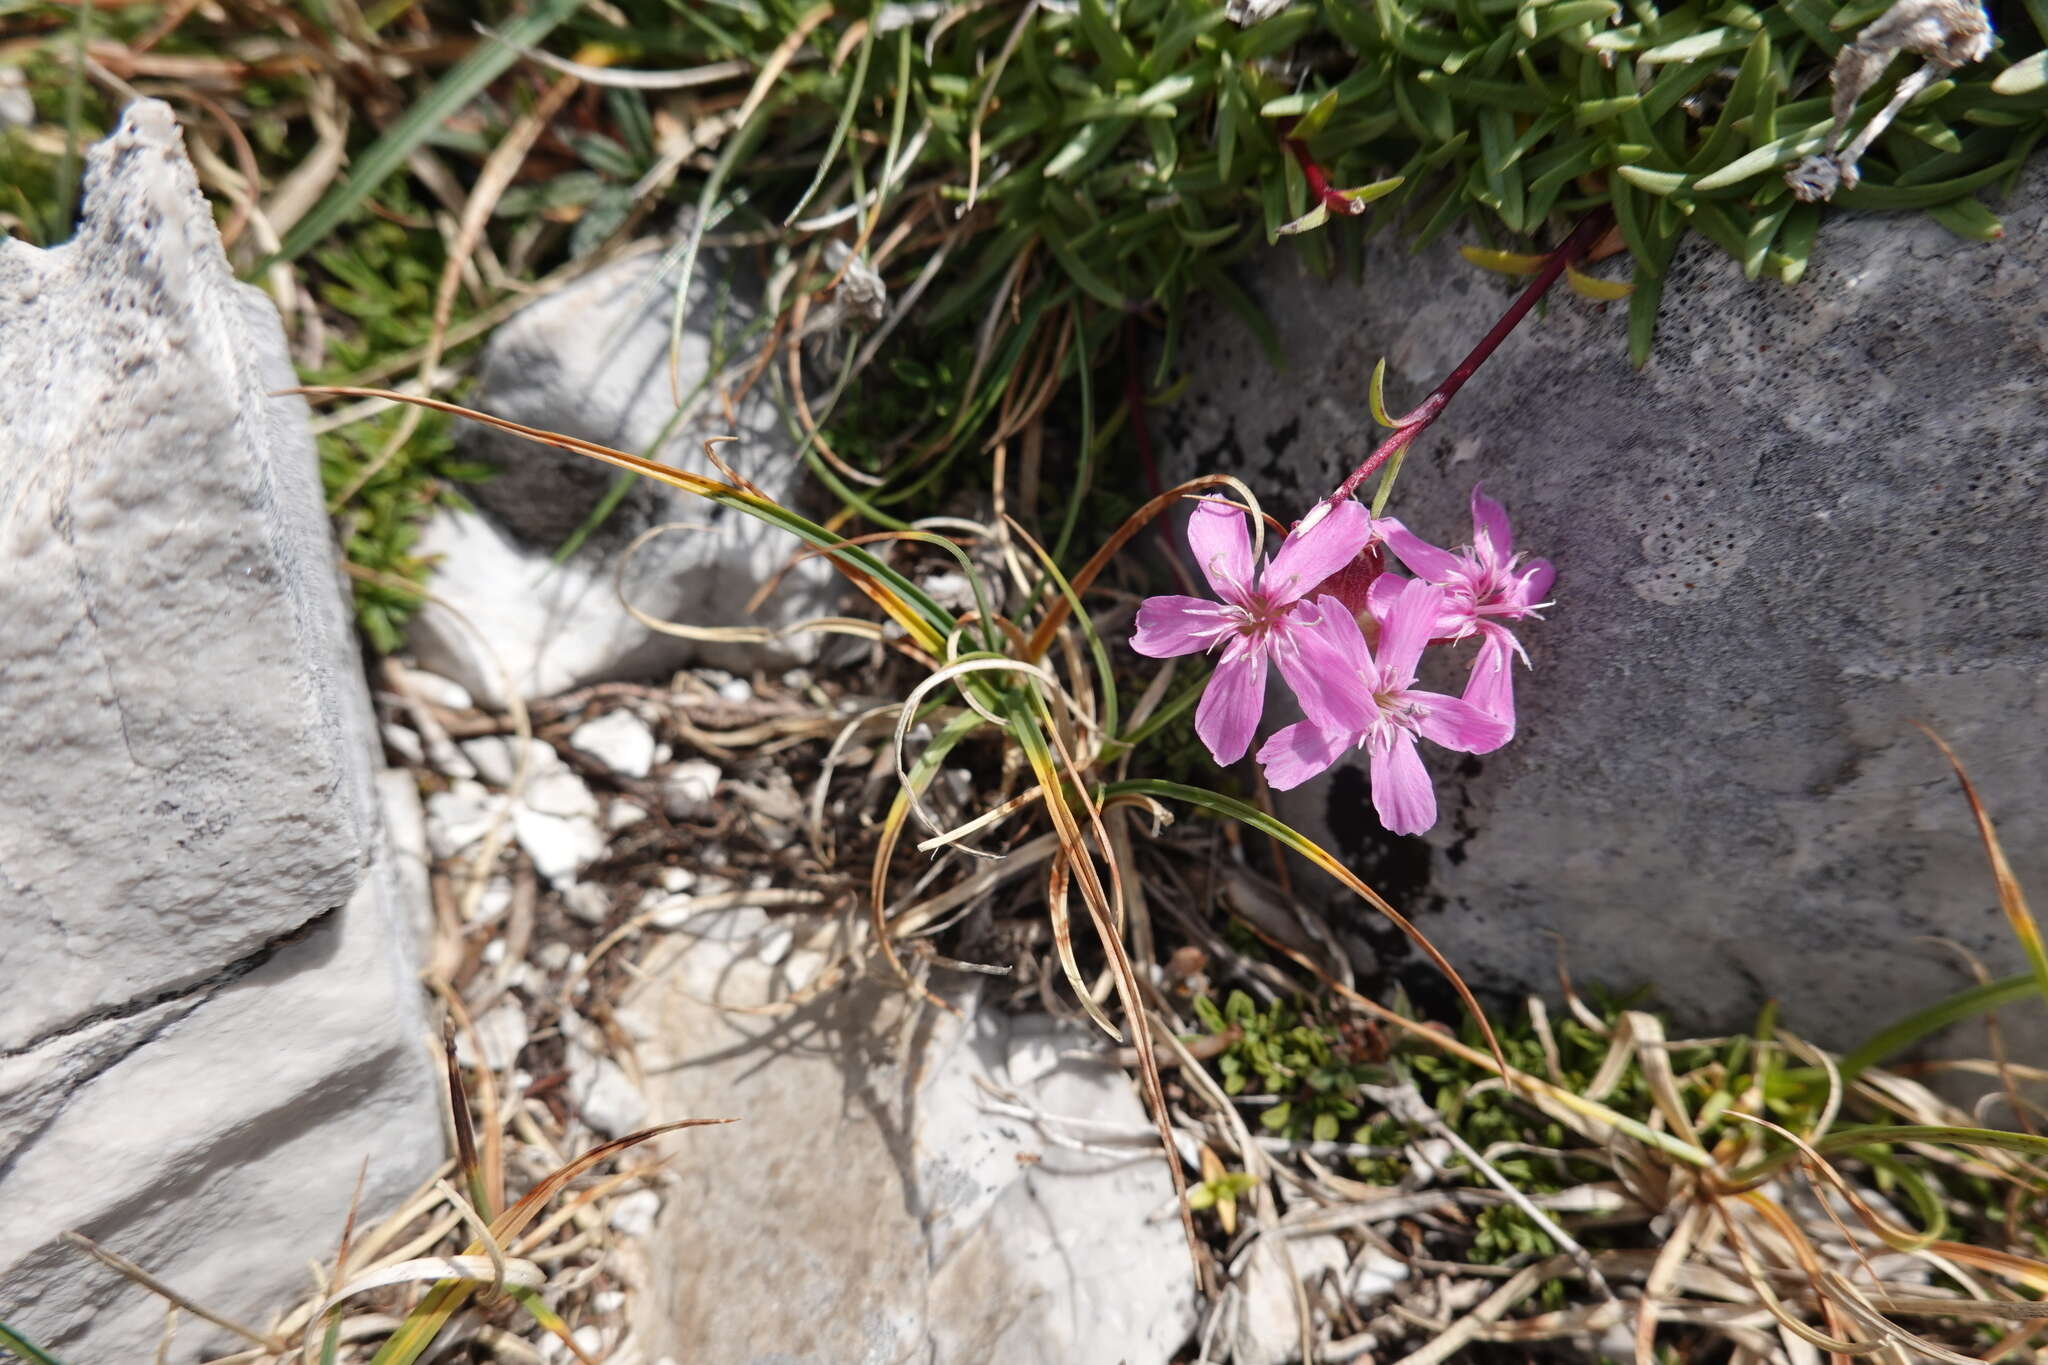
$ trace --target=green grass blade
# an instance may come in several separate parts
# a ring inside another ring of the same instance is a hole
[[[4,1321],[0,1321],[0,1350],[13,1353],[31,1365],[64,1365],[61,1361],[22,1336]]]
[[[2035,991],[2036,981],[2030,972],[1976,986],[1910,1015],[1880,1032],[1843,1058],[1838,1066],[1845,1085],[1866,1070],[1911,1047],[1915,1043],[1950,1026],[2028,997]]]
[[[794,223],[824,183],[852,124],[857,106],[865,89],[875,36],[874,24],[870,23],[864,32],[859,45],[855,68],[837,123],[819,160],[812,180],[784,220],[784,227]]]
[[[63,116],[65,128],[65,144],[58,172],[54,219],[46,226],[49,239],[52,243],[67,235],[76,212],[81,163],[80,134],[83,115],[83,101],[87,78],[87,58],[95,6],[89,2],[78,5],[78,16],[74,27],[75,47],[64,95]]]
[[[288,233],[276,253],[258,264],[250,274],[259,276],[275,263],[293,260],[324,239],[404,164],[413,152],[520,57],[520,49],[532,47],[581,7],[583,0],[542,0],[531,10],[499,29],[502,40],[484,40],[396,122],[365,152],[355,159],[353,174],[327,194]]]

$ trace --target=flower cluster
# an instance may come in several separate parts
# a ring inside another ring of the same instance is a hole
[[[1322,772],[1352,747],[1367,751],[1374,806],[1384,826],[1395,833],[1421,833],[1436,822],[1436,796],[1417,749],[1418,737],[1459,753],[1488,753],[1515,734],[1512,662],[1527,658],[1507,623],[1538,615],[1555,574],[1547,560],[1519,561],[1504,509],[1475,486],[1472,495],[1473,541],[1455,552],[1428,544],[1394,519],[1376,519],[1352,499],[1321,503],[1291,531],[1269,563],[1256,566],[1244,511],[1224,501],[1201,502],[1189,524],[1189,542],[1217,600],[1182,596],[1149,597],[1139,608],[1132,648],[1158,658],[1219,650],[1221,656],[1196,712],[1196,731],[1220,765],[1246,754],[1262,711],[1269,664],[1278,668],[1307,718],[1272,735],[1256,755],[1271,786],[1284,791]],[[1420,658],[1430,644],[1451,646],[1476,637],[1477,647],[1462,697],[1416,689]],[[1415,576],[1405,577],[1382,569],[1388,553]]]

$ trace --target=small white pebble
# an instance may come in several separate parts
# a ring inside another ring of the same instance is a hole
[[[568,737],[571,746],[601,763],[614,772],[633,778],[645,778],[650,771],[655,757],[655,738],[649,726],[630,710],[618,709],[576,727]]]
[[[609,1207],[608,1223],[612,1228],[629,1236],[645,1238],[652,1233],[662,1202],[660,1195],[654,1190],[643,1189],[628,1193],[612,1201]]]
[[[589,883],[576,883],[563,890],[561,894],[565,910],[575,919],[593,925],[601,924],[609,917],[612,899],[603,887]]]
[[[494,938],[483,947],[480,956],[481,961],[489,965],[496,965],[504,960],[506,953],[506,946],[504,940]]]
[[[412,730],[399,724],[387,722],[381,726],[381,732],[386,746],[408,764],[418,765],[424,762],[424,750],[419,736]]]
[[[571,951],[567,944],[557,941],[551,941],[541,945],[535,954],[535,961],[544,970],[551,972],[559,972],[565,968],[571,957]]]
[[[591,1299],[591,1307],[596,1313],[608,1315],[616,1313],[623,1307],[625,1300],[625,1292],[618,1290],[608,1290],[595,1293]]]
[[[410,666],[406,671],[406,681],[411,691],[421,699],[449,710],[461,711],[473,709],[474,702],[470,692],[460,684],[443,676]]]
[[[717,693],[722,700],[735,704],[742,704],[752,700],[754,695],[751,685],[744,679],[734,678],[718,686]]]
[[[674,893],[691,890],[697,880],[696,874],[690,870],[678,867],[667,867],[661,870],[659,878],[662,889]]]
[[[615,832],[649,819],[648,813],[640,806],[632,801],[620,799],[612,802],[607,815],[607,828]]]
[[[663,789],[664,803],[669,815],[677,819],[697,818],[707,813],[723,774],[716,764],[700,759],[691,759],[675,765],[664,779]]]

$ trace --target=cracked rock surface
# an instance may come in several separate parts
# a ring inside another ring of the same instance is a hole
[[[1967,807],[1916,718],[1943,732],[1969,766],[2024,886],[2048,886],[2048,772],[2039,755],[2048,715],[2048,598],[2039,589],[2048,533],[2042,462],[2048,329],[2039,283],[2048,266],[2048,168],[2035,162],[2003,205],[2004,240],[1966,243],[1919,216],[1849,213],[1827,219],[1802,283],[1750,282],[1722,252],[1695,243],[1667,276],[1655,356],[1641,373],[1627,364],[1624,306],[1596,307],[1561,289],[1513,335],[1409,454],[1389,511],[1439,546],[1470,541],[1468,494],[1476,481],[1509,509],[1517,547],[1557,563],[1556,608],[1521,632],[1535,667],[1517,670],[1518,738],[1478,760],[1429,751],[1443,817],[1424,839],[1393,839],[1376,829],[1362,755],[1280,801],[1282,813],[1384,892],[1482,989],[1554,991],[1558,938],[1575,981],[1625,988],[1651,981],[1676,1016],[1701,1031],[1750,1024],[1764,998],[1782,998],[1786,1026],[1833,1048],[1973,983],[1967,964],[1928,935],[1964,946],[2001,974],[2021,970]],[[1236,317],[1207,305],[1187,320],[1188,398],[1163,422],[1176,478],[1211,471],[1241,474],[1277,516],[1296,518],[1372,450],[1368,378],[1384,354],[1390,410],[1416,405],[1501,315],[1512,289],[1462,262],[1452,242],[1415,254],[1386,234],[1363,247],[1361,279],[1311,279],[1290,252],[1272,252],[1250,281],[1290,360],[1277,375]]]
[[[0,1045],[0,1286],[15,1323],[68,1359],[153,1359],[164,1306],[58,1240],[71,1227],[156,1271],[216,1311],[262,1320],[303,1287],[305,1260],[331,1252],[361,1160],[369,1157],[365,1213],[413,1187],[440,1155],[402,899],[377,831],[372,728],[301,402],[265,396],[293,382],[275,312],[260,292],[234,283],[168,106],[141,100],[91,154],[83,218],[74,241],[46,252],[0,239],[0,561],[8,564],[7,625],[0,637]],[[187,1317],[169,1358],[194,1359],[223,1340]]]

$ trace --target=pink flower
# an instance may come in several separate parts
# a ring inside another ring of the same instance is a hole
[[[1141,604],[1130,646],[1141,654],[1158,659],[1223,648],[1195,716],[1196,732],[1219,764],[1230,764],[1246,754],[1262,711],[1269,659],[1277,665],[1309,716],[1333,724],[1347,712],[1343,687],[1332,682],[1337,664],[1325,635],[1302,629],[1298,614],[1303,597],[1356,557],[1371,537],[1373,520],[1360,503],[1319,504],[1289,535],[1275,556],[1256,574],[1244,511],[1227,503],[1203,500],[1191,519],[1187,539],[1218,601],[1186,596],[1155,596]]]
[[[1444,588],[1442,615],[1433,632],[1435,639],[1459,640],[1477,633],[1482,639],[1464,697],[1507,723],[1512,738],[1514,722],[1512,667],[1514,656],[1528,657],[1504,623],[1537,616],[1556,575],[1553,566],[1543,558],[1521,565],[1513,553],[1511,533],[1505,509],[1475,486],[1470,499],[1474,531],[1471,545],[1455,553],[1432,546],[1396,522],[1382,522],[1387,547],[1419,578]],[[1400,591],[1400,580],[1380,579],[1375,591],[1390,594]]]
[[[1447,592],[1430,582],[1380,579],[1371,605],[1381,631],[1376,659],[1352,614],[1333,598],[1321,597],[1298,612],[1302,625],[1325,639],[1342,662],[1352,686],[1330,691],[1349,702],[1349,714],[1337,725],[1318,724],[1314,718],[1285,728],[1273,736],[1258,752],[1271,787],[1290,790],[1330,767],[1346,749],[1363,748],[1368,752],[1373,803],[1382,823],[1393,833],[1418,834],[1435,824],[1437,809],[1433,787],[1415,746],[1418,736],[1457,752],[1489,753],[1508,741],[1513,726],[1466,700],[1414,689],[1418,661],[1447,609]],[[1381,590],[1380,585],[1397,582],[1396,590]]]

